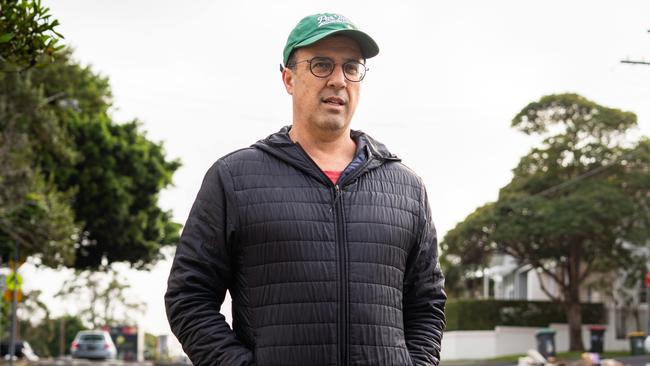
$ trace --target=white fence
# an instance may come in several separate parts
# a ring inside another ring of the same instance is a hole
[[[443,336],[441,358],[445,360],[472,359],[483,359],[516,354],[524,354],[530,349],[537,348],[535,333],[541,328],[525,327],[499,326],[492,331],[455,331],[445,332]],[[550,327],[556,331],[555,338],[556,351],[561,352],[568,351],[569,341],[568,324],[551,324]],[[608,328],[605,333],[604,349],[608,351],[629,350],[629,341],[625,339],[616,339],[614,329]],[[590,325],[583,325],[583,344],[587,350],[590,345]]]

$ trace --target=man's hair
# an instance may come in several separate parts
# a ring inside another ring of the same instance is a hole
[[[296,61],[295,52],[297,50],[295,50],[293,51],[292,51],[288,58],[287,62],[285,66],[286,68],[290,69],[294,70],[293,69],[296,65]]]

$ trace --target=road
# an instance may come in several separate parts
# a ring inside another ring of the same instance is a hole
[[[47,359],[35,362],[31,362],[26,365],[33,366],[188,366],[188,364],[167,362],[154,363],[150,361],[140,362],[126,362],[117,360],[105,361],[97,361],[70,359],[61,359],[55,360]],[[637,356],[619,357],[617,360],[628,366],[650,366],[650,355]],[[461,363],[451,362],[446,363],[443,361],[442,365],[453,366],[516,366],[516,363],[500,362],[481,362],[479,361],[465,364]],[[18,362],[15,366],[23,366],[27,364]]]
[[[154,366],[154,363],[149,361],[143,362],[126,362],[119,360],[112,360],[102,361],[74,359],[45,359],[34,362],[30,362],[28,366]]]
[[[191,366],[191,364],[178,363],[172,362],[153,362],[149,361],[139,362],[127,362],[119,360],[98,361],[66,358],[64,359],[44,359],[34,362],[30,362],[27,366]],[[17,364],[15,366],[21,366],[23,365]]]

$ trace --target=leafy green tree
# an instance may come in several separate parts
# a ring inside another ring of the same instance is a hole
[[[138,268],[144,268],[161,258],[160,247],[177,241],[180,225],[171,220],[171,212],[162,210],[157,206],[158,192],[172,183],[172,175],[181,164],[176,160],[166,160],[163,145],[147,139],[137,120],[119,125],[112,120],[109,113],[112,97],[108,80],[73,61],[70,50],[59,54],[47,68],[31,70],[35,82],[42,86],[46,95],[60,96],[56,103],[52,103],[51,108],[66,130],[77,155],[77,159],[64,161],[48,153],[41,154],[41,167],[54,175],[57,186],[63,191],[76,191],[73,207],[77,223],[81,224],[81,232],[77,241],[74,267],[78,269],[95,269],[114,262],[126,261]]]
[[[552,299],[561,303],[565,309],[570,329],[570,350],[582,350],[581,327],[580,289],[598,273],[607,273],[627,266],[639,252],[639,248],[648,246],[650,223],[650,140],[630,141],[625,134],[638,123],[633,113],[602,106],[575,94],[548,95],[528,105],[513,119],[512,126],[524,133],[543,137],[543,142],[520,160],[511,182],[500,190],[498,200],[480,207],[446,235],[442,243],[443,252],[465,265],[484,268],[492,254],[501,253],[513,256],[521,265],[530,264],[537,270],[543,291]],[[555,284],[558,292],[550,291],[550,282]]]
[[[0,172],[0,182],[10,188],[0,193],[0,254],[9,258],[16,242],[20,242],[25,256],[40,255],[43,264],[52,266],[65,265],[80,269],[102,269],[114,262],[127,262],[138,268],[146,268],[161,258],[160,247],[177,241],[180,225],[172,221],[171,212],[161,210],[157,204],[159,191],[171,184],[173,172],[181,165],[177,160],[167,161],[162,144],[148,140],[138,121],[118,124],[110,117],[111,95],[109,80],[74,62],[70,50],[57,53],[52,62],[45,67],[0,76],[0,131],[0,164],[11,168]]]
[[[128,296],[127,291],[130,287],[127,281],[114,269],[110,269],[105,272],[89,271],[77,271],[74,276],[65,281],[62,288],[57,295],[68,301],[74,300],[79,307],[77,313],[81,320],[91,328],[99,328],[105,326],[114,326],[135,323],[135,316],[144,312],[145,304],[138,300]]]
[[[53,160],[71,163],[75,155],[69,144],[65,131],[57,120],[56,115],[47,107],[48,99],[45,95],[42,87],[35,85],[29,76],[16,73],[0,73],[0,167],[0,187],[0,255],[4,258],[13,258],[16,245],[20,245],[20,256],[40,256],[44,264],[55,267],[59,265],[72,265],[74,257],[74,237],[78,232],[73,210],[70,206],[73,191],[61,190],[53,180],[52,175],[42,169],[37,162],[40,156],[48,155]]]
[[[22,302],[18,303],[18,309],[17,313],[18,319],[18,326],[17,333],[19,338],[27,340],[33,348],[36,354],[42,357],[53,357],[59,355],[60,330],[62,320],[64,323],[64,338],[65,352],[69,352],[69,348],[74,337],[80,330],[88,329],[78,317],[69,315],[56,318],[52,318],[48,307],[41,299],[42,292],[39,289],[24,293]],[[11,303],[4,300],[0,302],[0,339],[6,340],[9,336],[11,323]]]
[[[483,278],[476,269],[474,265],[461,262],[460,258],[451,255],[441,256],[440,261],[441,268],[445,276],[445,291],[450,298],[474,298],[481,297],[483,292]]]
[[[31,67],[43,63],[63,46],[57,44],[62,35],[55,31],[55,27],[59,24],[56,19],[52,19],[48,8],[42,6],[40,1],[12,0],[0,0],[0,71],[14,71]]]
[[[63,341],[64,349],[64,355],[69,353],[71,344],[76,335],[79,331],[88,329],[78,317],[68,315],[66,316],[53,319],[45,319],[36,325],[27,320],[20,320],[21,335],[24,339],[29,342],[36,354],[40,357],[56,357],[61,356],[60,351],[61,321],[64,325]]]
[[[144,337],[144,343],[145,347],[144,354],[145,360],[156,360],[156,361],[160,359],[160,355],[158,355],[157,350],[157,337],[151,333],[145,332]]]
[[[60,191],[47,172],[43,172],[35,160],[44,153],[61,161],[69,161],[74,154],[67,144],[65,132],[52,111],[47,108],[49,100],[42,88],[35,84],[29,76],[17,71],[26,69],[37,64],[41,65],[60,48],[57,44],[59,35],[54,29],[59,22],[52,19],[47,8],[42,7],[40,1],[24,1],[0,0],[0,167],[0,187],[0,254],[4,258],[11,258],[19,252],[21,256],[39,255],[45,264],[52,266],[72,264],[74,252],[73,245],[77,229],[70,203],[72,197],[71,192]]]
[[[645,293],[644,284],[644,279],[647,272],[647,251],[641,251],[638,253],[633,253],[630,259],[625,266],[603,276],[594,283],[594,288],[598,289],[603,292],[610,303],[614,305],[621,317],[620,321],[624,324],[631,318],[634,322],[635,330],[641,330],[646,328],[642,324],[640,310],[642,301],[642,297]],[[626,326],[616,328],[617,332],[624,331],[619,335],[624,337]]]

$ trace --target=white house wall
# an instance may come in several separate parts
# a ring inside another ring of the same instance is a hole
[[[527,276],[528,285],[527,286],[527,296],[526,300],[533,301],[548,301],[549,298],[541,289],[539,278],[535,270],[530,270],[532,271],[528,271]]]

